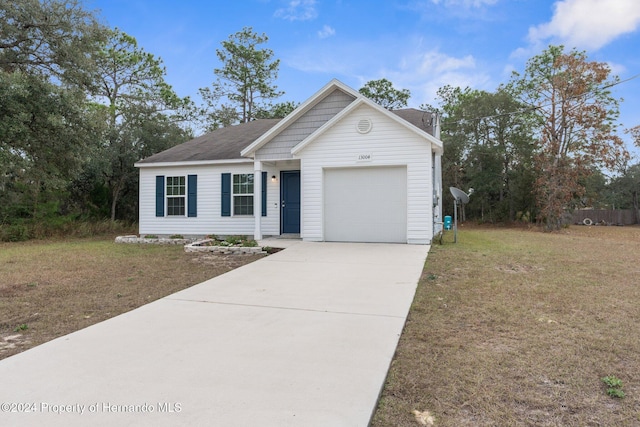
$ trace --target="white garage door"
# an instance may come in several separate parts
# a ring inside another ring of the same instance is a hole
[[[363,167],[355,168],[325,169],[324,174],[324,232],[326,241],[362,242],[388,242],[407,243],[407,178],[406,167]]]

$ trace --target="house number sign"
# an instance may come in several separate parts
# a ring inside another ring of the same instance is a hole
[[[370,154],[359,154],[357,157],[357,161],[360,162],[372,161],[372,155]]]

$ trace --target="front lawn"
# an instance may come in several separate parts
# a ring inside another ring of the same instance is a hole
[[[457,244],[433,245],[372,424],[376,427],[433,425],[442,426],[640,426],[640,227],[593,227],[575,226],[557,233],[544,233],[536,230],[497,228],[461,228]],[[625,398],[611,397],[604,380],[605,376],[622,382],[616,389],[624,393]]]
[[[96,239],[76,239],[11,243],[0,243],[0,359],[130,310],[203,281],[260,258],[263,255],[223,255],[186,253],[181,245],[142,245],[113,243],[113,236]]]

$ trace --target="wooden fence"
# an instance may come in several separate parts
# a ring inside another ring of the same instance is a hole
[[[638,223],[637,216],[633,209],[617,209],[615,210],[596,209],[592,210],[577,210],[573,212],[572,220],[574,224],[583,224],[586,219],[591,220],[592,224],[599,224],[603,223],[609,225],[629,225]]]

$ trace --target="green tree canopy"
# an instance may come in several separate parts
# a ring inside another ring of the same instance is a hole
[[[254,32],[252,27],[244,27],[242,30],[230,36],[228,40],[222,42],[222,48],[216,50],[216,54],[222,66],[213,70],[217,78],[210,87],[199,89],[205,105],[203,109],[205,126],[209,131],[238,122],[244,123],[255,119],[258,113],[268,109],[267,105],[270,100],[278,98],[283,94],[274,83],[277,78],[280,61],[274,58],[273,50],[259,47],[268,41],[268,37],[264,34],[260,35]]]
[[[411,95],[409,89],[394,89],[392,82],[384,78],[381,79],[368,81],[358,92],[377,103],[385,108],[390,110],[402,108],[407,106],[407,102]]]
[[[262,108],[256,112],[256,118],[263,119],[280,118],[284,118],[294,110],[296,109],[299,104],[291,101],[286,101],[267,106],[267,108]]]
[[[134,163],[142,158],[184,141],[192,135],[184,122],[192,117],[193,103],[187,98],[180,98],[165,80],[166,71],[160,59],[140,48],[134,38],[118,30],[111,30],[102,25],[94,13],[85,9],[81,0],[0,0],[0,142],[0,227],[40,226],[44,222],[59,223],[60,216],[95,215],[116,217],[117,206],[123,201],[118,217],[135,220],[137,199],[137,174]],[[29,237],[20,230],[16,235]],[[0,237],[5,235],[4,229],[0,229]]]
[[[93,13],[84,9],[80,0],[0,0],[0,69],[8,72],[21,71],[25,73],[37,74],[46,78],[52,77],[75,83],[90,84],[93,67],[93,55],[98,45],[106,36],[106,28],[101,24]]]
[[[471,211],[479,219],[490,222],[519,219],[534,207],[530,193],[533,177],[531,172],[532,132],[531,124],[518,114],[523,107],[506,88],[501,87],[495,92],[491,93],[484,91],[445,86],[437,91],[443,116],[441,137],[445,146],[442,165],[444,187],[474,188],[474,195],[466,209]],[[453,203],[445,192],[445,201]]]
[[[79,170],[87,154],[88,142],[97,138],[96,123],[91,120],[82,91],[61,88],[38,77],[20,72],[8,73],[0,71],[0,194],[4,199],[0,207],[1,223],[14,218],[41,217],[55,211],[56,202],[67,183]],[[47,207],[48,202],[54,203]]]
[[[606,200],[609,208],[624,209],[635,209],[637,212],[639,208],[640,180],[640,164],[634,164],[617,176],[612,179],[607,186],[606,191]],[[636,220],[640,219],[636,216]]]
[[[112,220],[116,219],[116,209],[120,198],[128,183],[138,175],[134,163],[142,158],[184,141],[191,134],[188,130],[180,128],[179,124],[189,118],[192,110],[192,104],[189,98],[180,98],[164,80],[166,72],[161,59],[139,47],[134,37],[116,29],[112,31],[108,41],[98,53],[96,58],[98,70],[96,100],[104,109],[104,116],[107,121],[102,145],[99,147],[100,155],[96,161],[102,163],[102,170],[110,195]],[[168,139],[166,135],[171,135],[172,139]]]

